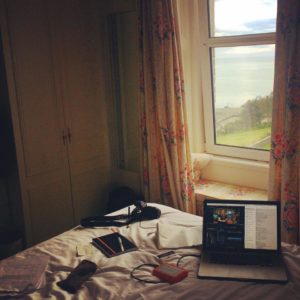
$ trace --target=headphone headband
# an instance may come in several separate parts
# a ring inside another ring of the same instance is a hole
[[[80,221],[81,226],[86,227],[98,227],[115,226],[120,227],[132,223],[145,220],[151,220],[159,218],[161,214],[161,212],[158,208],[152,207],[147,206],[146,202],[142,201],[137,201],[135,204],[136,208],[132,212],[130,215],[126,214],[122,214],[113,216],[99,216],[89,217],[85,218]],[[119,221],[123,219],[125,221]]]

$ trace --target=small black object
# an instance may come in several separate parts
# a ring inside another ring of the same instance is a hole
[[[116,231],[115,233],[109,234],[103,236],[97,237],[92,239],[92,244],[97,248],[103,252],[107,257],[111,257],[126,253],[132,251],[137,250],[137,246],[125,237]]]
[[[144,208],[139,212],[135,214],[132,213],[130,218],[131,220],[131,222],[135,222],[139,221],[148,220],[158,219],[161,215],[161,211],[157,208],[148,206]]]
[[[68,292],[73,294],[77,292],[77,291],[88,278],[96,272],[97,266],[96,264],[92,262],[87,260],[82,260],[79,264],[75,269],[73,269],[66,279],[61,281],[57,282],[57,285],[64,290],[68,291]]]
[[[131,214],[123,214],[112,216],[98,216],[88,217],[81,220],[80,224],[84,227],[96,227],[115,226],[119,227],[140,221],[157,219],[161,216],[161,212],[158,208],[154,207],[147,206],[146,202],[142,201],[136,201],[135,204],[135,208]]]
[[[169,251],[162,253],[156,256],[160,259],[163,258],[168,257],[175,254],[176,253],[172,250],[170,251]]]

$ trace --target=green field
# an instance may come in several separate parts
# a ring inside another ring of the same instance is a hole
[[[250,147],[260,141],[269,136],[270,136],[271,132],[271,127],[267,127],[267,128],[256,129],[245,131],[226,134],[217,134],[217,144],[222,144],[235,146],[246,147]],[[259,145],[259,149],[271,150],[270,149],[270,144],[268,140],[265,144]]]

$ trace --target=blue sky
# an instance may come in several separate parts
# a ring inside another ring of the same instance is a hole
[[[216,31],[215,36],[229,35],[246,34],[258,33],[275,31],[275,24],[277,9],[277,0],[215,0],[215,25]]]

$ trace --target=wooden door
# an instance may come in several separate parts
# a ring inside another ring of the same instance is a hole
[[[62,49],[61,64],[62,69],[63,95],[64,107],[68,137],[68,148],[73,199],[76,223],[82,218],[91,215],[101,214],[105,211],[107,186],[111,180],[110,175],[110,164],[106,107],[103,62],[103,48],[102,44],[104,20],[98,13],[97,1],[92,0],[88,1],[75,0],[71,1],[51,1],[53,18],[56,18],[56,36]]]
[[[60,85],[56,76],[56,64],[53,58],[53,47],[47,10],[44,1],[34,0],[11,0],[1,2],[1,27],[3,39],[10,99],[16,145],[26,232],[27,244],[30,245],[46,239],[69,228],[74,225],[74,217],[71,196],[66,146],[63,141],[63,131],[65,127],[60,91]]]

